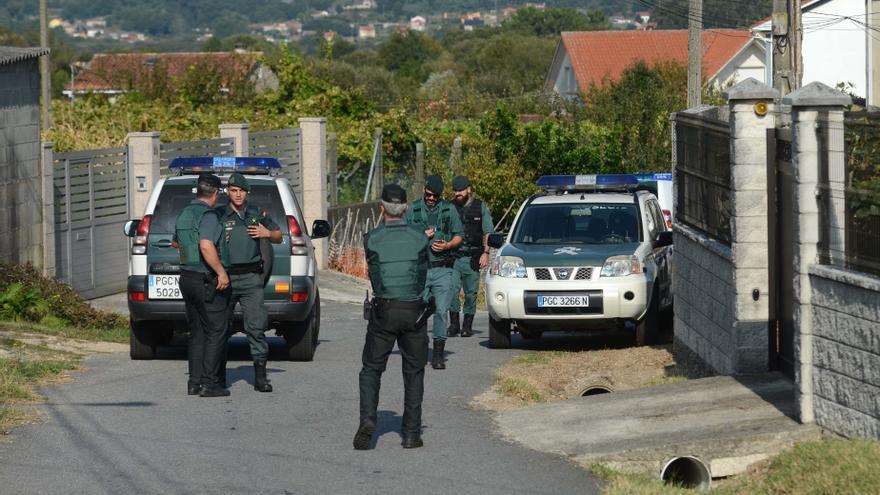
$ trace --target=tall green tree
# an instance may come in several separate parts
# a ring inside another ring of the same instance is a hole
[[[539,36],[555,36],[564,31],[584,31],[609,29],[610,25],[601,11],[591,10],[585,14],[571,8],[557,8],[539,9],[532,7],[520,9],[507,21],[503,25],[504,29],[521,33]]]
[[[416,84],[424,82],[430,74],[428,63],[436,59],[441,53],[441,46],[434,40],[422,33],[414,31],[407,31],[402,33],[395,33],[379,48],[379,58],[385,68],[393,72],[399,77]]]

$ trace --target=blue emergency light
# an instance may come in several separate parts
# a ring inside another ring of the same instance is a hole
[[[218,174],[235,172],[258,175],[263,174],[269,174],[280,169],[281,165],[276,158],[268,157],[240,157],[221,156],[217,157],[185,157],[175,158],[169,166],[170,170],[180,175],[207,173],[214,173]]]
[[[552,190],[559,191],[593,191],[606,190],[604,191],[617,190],[626,191],[635,189],[639,184],[639,180],[635,175],[629,174],[604,174],[602,175],[560,175],[542,176],[538,179],[536,184],[541,188],[548,191]]]

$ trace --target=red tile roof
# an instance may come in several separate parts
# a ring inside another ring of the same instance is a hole
[[[640,60],[649,64],[670,60],[687,65],[688,30],[651,30],[649,31],[612,31],[562,32],[562,42],[569,58],[581,91],[587,92],[592,84],[601,85],[603,79],[617,80],[626,68]],[[703,74],[707,79],[713,76],[738,52],[750,41],[749,31],[723,30],[704,30],[702,38]]]
[[[73,83],[67,85],[67,90],[82,91],[126,91],[137,87],[156,70],[163,69],[172,87],[185,75],[189,67],[201,64],[220,70],[225,80],[223,86],[230,87],[234,83],[248,77],[253,71],[258,63],[259,53],[253,52],[238,53],[234,52],[181,52],[179,53],[142,53],[96,54],[84,69],[75,75]]]

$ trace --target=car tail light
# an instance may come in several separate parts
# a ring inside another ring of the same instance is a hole
[[[141,302],[145,302],[146,298],[145,292],[134,291],[130,291],[129,290],[128,295],[130,301]]]
[[[662,211],[666,225],[667,229],[672,229],[672,220],[671,211],[667,209],[663,209]]]
[[[308,292],[293,292],[291,295],[291,302],[298,303],[306,302],[308,298]]]
[[[302,230],[295,216],[287,216],[290,240],[291,252],[292,255],[308,255],[308,250],[305,239],[303,236]]]
[[[133,241],[131,252],[133,254],[146,254],[147,244],[147,238],[148,238],[152,215],[145,215],[138,226]]]

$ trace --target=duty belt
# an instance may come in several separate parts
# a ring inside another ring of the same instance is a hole
[[[450,256],[450,257],[439,260],[434,261],[430,263],[430,268],[437,268],[442,267],[451,268],[455,261],[454,257]]]
[[[388,309],[422,309],[426,304],[422,299],[408,300],[388,299],[377,297],[375,297],[373,304],[377,306],[378,308],[383,310]]]
[[[234,265],[226,270],[228,275],[237,275],[260,272],[262,269],[262,262],[251,263],[238,265]]]

